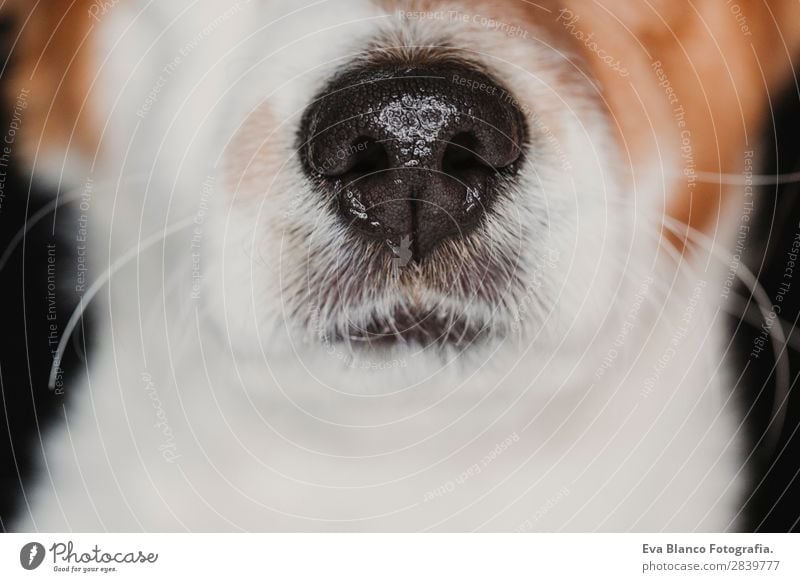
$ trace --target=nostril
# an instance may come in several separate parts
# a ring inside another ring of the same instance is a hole
[[[367,137],[356,139],[349,147],[348,152],[349,161],[344,167],[342,174],[350,174],[356,176],[363,176],[383,171],[389,168],[390,164],[388,154],[383,145],[371,138]]]
[[[471,133],[463,132],[454,136],[446,146],[442,160],[442,169],[444,173],[459,179],[464,178],[472,174],[476,171],[489,172],[492,170],[491,166],[487,163],[477,154],[478,140],[476,136]]]
[[[316,156],[311,156],[312,164],[316,172],[323,176],[334,178],[341,178],[350,175],[358,177],[385,170],[389,167],[390,163],[388,154],[384,146],[371,137],[359,136],[346,145],[339,145],[335,148],[323,149],[316,152]]]

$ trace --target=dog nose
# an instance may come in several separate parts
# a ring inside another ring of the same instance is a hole
[[[364,67],[339,75],[304,112],[299,139],[304,170],[323,193],[333,199],[347,224],[367,238],[387,241],[391,247],[404,246],[420,261],[445,239],[466,235],[481,221],[518,167],[526,138],[526,126],[523,114],[512,96],[487,74],[467,65],[445,65],[421,67]]]

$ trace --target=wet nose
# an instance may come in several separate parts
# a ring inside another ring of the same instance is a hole
[[[305,111],[301,125],[299,149],[306,173],[318,185],[322,196],[331,196],[347,225],[365,237],[387,241],[391,245],[409,245],[416,260],[422,260],[445,239],[466,235],[479,224],[518,167],[526,139],[525,118],[513,97],[488,75],[469,65],[418,67],[362,67],[337,77]]]

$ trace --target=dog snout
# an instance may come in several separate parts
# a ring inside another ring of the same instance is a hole
[[[351,70],[335,79],[307,109],[301,125],[300,148],[304,169],[325,196],[332,196],[342,219],[361,236],[400,245],[409,240],[414,259],[421,261],[445,239],[463,236],[479,224],[516,170],[523,154],[526,137],[525,118],[507,91],[488,75],[469,65],[403,67],[371,66]]]

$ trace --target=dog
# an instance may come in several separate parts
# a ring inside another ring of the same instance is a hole
[[[66,397],[62,420],[43,434],[45,456],[14,529],[30,531],[741,531],[749,453],[733,388],[724,318],[735,281],[748,279],[731,254],[757,203],[744,177],[752,174],[771,94],[789,81],[800,42],[800,4],[791,1],[683,2],[456,0],[240,0],[148,3],[141,0],[77,0],[66,7],[55,1],[11,4],[21,28],[8,99],[22,110],[16,147],[35,179],[61,189],[58,202],[76,207],[74,286],[82,300],[55,348],[49,388]],[[97,314],[96,341],[82,373],[65,378],[59,361],[89,306]]]

